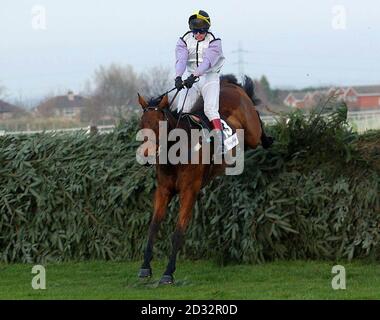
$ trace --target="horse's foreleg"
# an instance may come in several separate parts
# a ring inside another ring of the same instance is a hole
[[[166,189],[167,188],[158,187],[155,192],[154,207],[154,213],[150,225],[149,229],[149,233],[147,245],[144,254],[144,261],[142,265],[139,273],[139,277],[142,278],[150,277],[152,274],[152,270],[150,265],[153,255],[153,244],[159,229],[159,227],[164,217],[169,203],[173,195],[174,194]]]
[[[184,241],[184,235],[187,227],[190,221],[193,207],[195,203],[200,187],[200,185],[196,190],[188,188],[180,193],[180,209],[179,218],[176,227],[175,231],[172,237],[172,250],[166,270],[163,276],[160,281],[160,284],[170,284],[174,282],[173,274],[176,269],[176,260],[177,254],[179,250],[182,246]]]

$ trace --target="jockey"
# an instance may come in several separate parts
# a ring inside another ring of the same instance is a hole
[[[201,95],[204,101],[204,112],[212,124],[213,129],[217,131],[217,149],[216,153],[223,153],[223,129],[219,113],[219,98],[220,88],[219,73],[224,63],[225,59],[223,55],[221,39],[216,37],[209,30],[211,23],[209,15],[204,10],[199,10],[189,17],[188,21],[190,30],[183,35],[178,41],[175,49],[176,59],[175,69],[176,71],[175,86],[179,91],[185,87],[189,89],[186,97],[186,90],[180,93],[177,109],[183,108],[183,112],[188,113]],[[187,69],[186,79],[183,82],[182,77]]]

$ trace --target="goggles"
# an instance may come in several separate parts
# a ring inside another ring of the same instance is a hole
[[[201,34],[205,34],[209,31],[206,29],[193,29],[192,32],[194,34],[200,33]]]

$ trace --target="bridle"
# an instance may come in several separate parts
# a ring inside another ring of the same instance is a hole
[[[169,108],[165,107],[166,108],[161,108],[157,106],[149,106],[143,109],[143,113],[145,113],[151,111],[157,111],[161,112],[164,116],[166,121],[169,123],[168,112],[170,112]]]
[[[157,112],[157,111],[161,112],[164,115],[169,127],[170,123],[168,114],[169,112],[172,117],[170,110],[170,106],[171,107],[180,90],[177,89],[177,91],[174,96],[170,102],[168,107],[162,108],[160,108],[157,104],[156,106],[150,105],[149,105],[143,109],[143,113],[150,112],[148,111],[153,111]],[[179,117],[176,124],[175,128],[177,128],[182,115],[184,105],[188,94],[189,89],[188,87],[182,107],[180,111]],[[174,87],[174,88],[164,93],[156,98],[150,100],[156,102],[162,100],[163,97],[169,93],[176,89],[176,87]],[[156,151],[156,156],[158,156],[160,147],[159,145]]]
[[[165,119],[168,124],[168,128],[170,125],[169,117],[168,115],[170,112],[170,106],[174,100],[175,97],[174,97],[169,105],[169,107],[161,108],[158,106],[147,106],[147,107],[143,109],[143,113],[150,112],[160,112],[164,115]],[[160,145],[156,144],[157,147],[155,156],[158,157],[160,152]],[[157,101],[158,98],[157,98],[152,101]]]
[[[177,91],[174,96],[170,102],[168,107],[162,108],[161,108],[158,106],[149,106],[149,105],[145,108],[143,109],[143,113],[150,111],[158,111],[162,112],[164,116],[166,121],[169,123],[168,112],[170,113],[170,108],[172,105],[180,90],[177,89]],[[175,87],[170,90],[167,91],[156,98],[152,99],[151,101],[159,101],[166,95],[176,89],[176,87]]]

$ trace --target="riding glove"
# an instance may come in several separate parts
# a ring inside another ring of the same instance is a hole
[[[197,77],[192,74],[183,82],[183,83],[185,87],[187,87],[189,89],[192,87],[198,77]]]
[[[184,88],[183,82],[181,77],[179,76],[178,75],[175,79],[175,88],[176,86],[177,90],[180,90]]]

